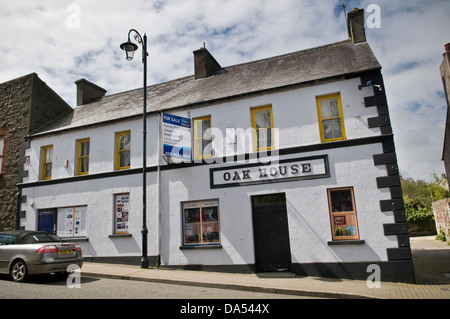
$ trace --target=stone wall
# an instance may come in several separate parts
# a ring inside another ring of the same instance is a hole
[[[450,212],[449,205],[450,199],[442,199],[444,200],[437,201],[433,203],[433,209],[435,220],[437,234],[439,234],[440,230],[440,229],[444,230],[446,236],[447,242],[450,242]]]
[[[0,177],[0,230],[9,230],[17,228],[16,219],[18,212],[18,201],[24,200],[17,185],[29,173],[23,168],[26,161],[25,150],[30,145],[26,137],[64,115],[72,112],[72,108],[39,78],[36,72],[28,75],[0,84],[0,134],[5,140],[4,154]]]
[[[17,186],[19,170],[19,162],[22,137],[26,136],[28,131],[28,126],[32,97],[32,76],[26,76],[4,83],[0,84],[0,131],[3,132],[6,146],[4,149],[4,170],[0,176],[0,230],[7,230],[15,228],[18,196],[18,190]]]

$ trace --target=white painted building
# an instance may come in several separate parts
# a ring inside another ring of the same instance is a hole
[[[360,10],[349,13],[349,40],[254,62],[222,68],[206,49],[194,51],[196,75],[148,87],[147,204],[148,254],[152,264],[175,267],[211,269],[266,271],[288,270],[300,275],[367,279],[369,264],[380,265],[382,280],[412,282],[414,278],[394,143],[380,66],[365,39],[364,31],[353,22],[362,18]],[[49,230],[66,239],[80,242],[86,260],[139,263],[142,250],[142,89],[105,96],[106,91],[85,80],[77,82],[79,105],[67,116],[29,137],[24,144],[25,170],[28,174],[19,186],[22,198],[21,228]],[[163,134],[174,127],[163,123],[163,114],[177,116],[191,124],[191,134],[183,140],[192,148],[192,160],[163,159]]]

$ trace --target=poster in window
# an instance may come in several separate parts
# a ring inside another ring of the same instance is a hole
[[[58,211],[57,231],[57,235],[61,237],[84,237],[87,235],[86,226],[86,207],[72,207],[68,208],[59,208]]]
[[[129,194],[124,194],[120,195],[116,195],[115,198],[115,232],[118,233],[128,233],[129,231]]]
[[[187,202],[183,204],[184,241],[184,245],[203,245],[220,244],[219,214],[218,209],[219,204],[217,200],[210,200],[208,201]]]

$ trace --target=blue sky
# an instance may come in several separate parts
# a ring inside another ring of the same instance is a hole
[[[276,0],[134,0],[127,1],[85,0],[58,1],[50,0],[20,0],[0,3],[0,44],[2,55],[0,63],[0,83],[34,72],[72,106],[76,105],[76,79],[85,78],[105,88],[111,94],[141,87],[142,66],[138,59],[128,63],[118,45],[126,40],[129,28],[134,28],[149,36],[149,85],[193,74],[193,51],[201,47],[203,42],[222,66],[233,65],[340,41],[347,38],[345,18],[338,0]],[[370,5],[376,5],[380,10],[380,28],[366,27],[368,41],[381,64],[395,137],[400,169],[405,176],[428,180],[433,171],[439,175],[445,171],[441,159],[446,107],[439,70],[445,43],[450,42],[450,0],[407,0],[347,1],[347,12],[356,7],[366,9],[366,19],[371,16]]]

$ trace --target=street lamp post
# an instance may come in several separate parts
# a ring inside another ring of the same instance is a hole
[[[142,205],[143,213],[143,221],[141,233],[142,233],[142,249],[141,268],[149,268],[149,263],[147,251],[147,236],[148,232],[146,218],[146,176],[147,132],[147,109],[146,105],[147,99],[147,58],[148,54],[147,49],[147,37],[145,33],[143,38],[136,29],[130,29],[128,35],[128,41],[121,44],[120,48],[126,52],[126,60],[132,60],[134,56],[134,52],[139,48],[136,44],[130,41],[130,36],[131,32],[136,33],[134,37],[137,42],[142,45],[143,80],[143,167],[142,171],[143,185],[143,201]]]

